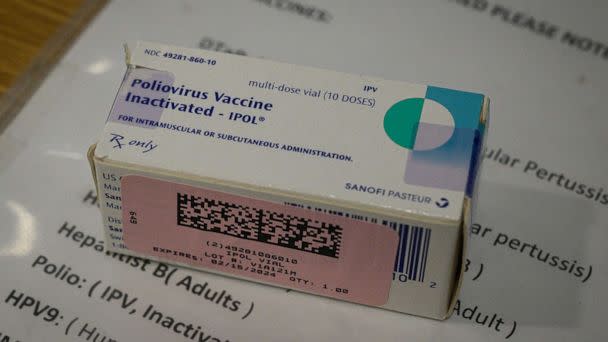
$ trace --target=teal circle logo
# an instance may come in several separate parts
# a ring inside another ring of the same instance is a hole
[[[439,103],[433,100],[422,98],[410,98],[398,102],[389,108],[384,117],[384,129],[388,137],[396,144],[407,149],[417,151],[422,151],[435,149],[443,145],[452,137],[455,125],[454,120],[449,110]]]

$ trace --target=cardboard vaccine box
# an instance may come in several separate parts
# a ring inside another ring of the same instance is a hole
[[[488,99],[480,94],[348,74],[202,50],[140,42],[127,51],[127,70],[98,142],[88,152],[99,198],[108,248],[117,252],[141,256],[220,274],[362,304],[439,319],[450,316],[462,279],[468,229],[488,117]]]

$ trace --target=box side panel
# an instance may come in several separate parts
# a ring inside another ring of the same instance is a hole
[[[468,244],[470,228],[473,221],[473,216],[476,210],[478,198],[478,190],[480,177],[483,167],[483,154],[486,144],[488,132],[490,116],[490,101],[488,97],[484,97],[482,109],[480,114],[479,129],[478,131],[479,135],[475,153],[472,159],[471,173],[467,193],[463,205],[463,218],[461,232],[461,239],[459,243],[459,248],[460,252],[457,257],[458,261],[455,265],[455,272],[454,289],[451,295],[450,304],[445,318],[448,318],[452,313],[462,286],[463,278],[468,252]]]
[[[110,249],[122,253],[151,257],[129,250],[124,242],[121,181],[122,177],[128,175],[140,175],[248,197],[252,197],[295,208],[302,208],[331,215],[350,218],[365,222],[377,224],[379,229],[394,230],[398,235],[396,257],[389,262],[393,274],[387,303],[380,306],[386,309],[440,319],[446,314],[454,284],[453,280],[459,253],[458,241],[460,230],[456,227],[445,226],[413,220],[396,220],[392,218],[375,216],[362,212],[345,211],[341,208],[266,194],[235,188],[228,189],[224,186],[192,180],[136,169],[129,166],[104,162],[98,159],[95,164],[105,235]],[[277,286],[290,287],[283,285],[210,269],[203,269],[207,271]],[[171,260],[170,262],[190,267],[188,263]],[[161,258],[165,262],[169,260]]]

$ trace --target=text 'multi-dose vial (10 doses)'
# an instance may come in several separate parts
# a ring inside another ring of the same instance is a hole
[[[437,87],[397,82],[208,51],[140,42],[127,51],[127,69],[99,140],[88,152],[100,202],[107,247],[113,251],[163,261],[220,274],[361,304],[439,319],[448,317],[456,300],[463,273],[468,229],[489,115],[489,100],[483,95]]]

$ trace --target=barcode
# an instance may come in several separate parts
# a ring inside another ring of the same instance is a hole
[[[284,204],[295,207],[302,208],[315,211],[337,216],[343,217],[350,218],[366,222],[374,223],[378,223],[378,219],[373,217],[369,217],[364,215],[354,214],[337,210],[315,207],[292,202],[284,202]],[[386,225],[388,224],[383,224]]]
[[[242,239],[251,240],[335,258],[339,258],[342,235],[342,227],[338,225],[274,211],[207,198],[177,192],[177,225],[227,235]]]
[[[379,223],[377,218],[329,209],[316,207],[290,202],[285,202],[285,204],[338,216],[346,217],[373,223],[378,223],[385,226],[388,226],[396,231],[399,235],[399,244],[394,266],[394,272],[406,274],[408,280],[424,282],[427,261],[431,235],[431,229],[423,227],[411,226],[406,224],[383,220]]]
[[[413,281],[424,282],[426,267],[431,235],[431,229],[394,222],[383,221],[382,224],[390,227],[397,231],[399,235],[399,241],[397,254],[394,267],[395,272],[406,274],[408,279]]]

